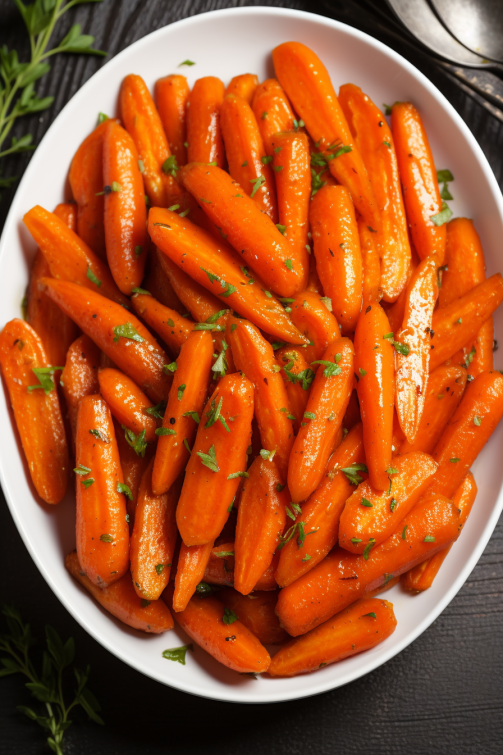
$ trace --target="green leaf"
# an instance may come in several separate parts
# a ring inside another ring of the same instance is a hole
[[[84,480],[81,480],[81,483],[85,489],[87,489],[96,481],[92,478],[88,478]]]
[[[166,401],[161,400],[158,404],[152,407],[147,407],[143,409],[144,413],[154,418],[159,420],[163,420],[166,408]]]
[[[176,648],[167,649],[162,652],[162,657],[168,660],[176,662],[186,666],[186,656],[187,650],[191,650],[193,653],[194,649],[192,642],[191,644],[186,645]]]
[[[218,552],[214,552],[214,555],[219,558],[223,558],[232,557],[236,556],[234,551],[216,551]]]
[[[322,181],[320,176],[323,171],[319,171],[321,172],[317,174],[313,167],[311,169],[311,198],[313,198],[319,190],[325,186],[327,182],[326,181]]]
[[[195,411],[189,411],[185,413],[181,416],[193,418],[192,419],[197,423],[195,424],[199,424],[200,420],[199,414]]]
[[[81,464],[73,470],[77,475],[85,475],[91,472],[91,469]]]
[[[360,502],[361,504],[362,505],[366,507],[373,507],[373,505],[368,499],[364,498],[362,498]]]
[[[439,169],[441,170],[437,170],[437,180],[439,184],[442,183],[446,183],[454,181],[454,177],[452,173],[449,169]]]
[[[442,203],[442,208],[440,212],[436,215],[430,216],[430,220],[437,226],[440,226],[444,224],[449,221],[453,214],[452,211],[444,201]]]
[[[365,548],[363,552],[363,556],[364,560],[368,560],[370,552],[373,547],[375,543],[375,539],[371,538]]]
[[[361,472],[368,473],[368,469],[366,465],[362,463],[354,463],[349,466],[341,469],[351,484],[356,485],[360,484],[364,479],[357,473],[361,471]]]
[[[447,183],[444,183],[443,187],[440,193],[441,199],[449,201],[454,199],[449,190],[448,185]]]
[[[246,472],[240,471],[230,474],[227,478],[227,480],[230,480],[243,477],[244,478],[249,478],[249,474]]]
[[[124,325],[116,326],[114,329],[114,343],[118,343],[121,337],[141,343],[145,340],[138,332],[130,322],[126,322]]]
[[[111,440],[99,430],[97,429],[90,429],[89,432],[91,434],[107,444],[111,442]]]
[[[86,276],[88,279],[98,287],[101,287],[102,283],[92,271],[90,266],[88,266]]]
[[[125,434],[125,438],[128,444],[135,452],[139,456],[144,457],[147,447],[147,443],[145,439],[146,432],[143,430],[137,435],[131,430],[124,425],[121,425],[122,429],[123,429]]]
[[[407,344],[405,344],[395,341],[393,341],[393,345],[396,351],[400,354],[404,356],[406,356],[409,354],[410,348]]]
[[[253,198],[256,193],[259,189],[265,182],[265,176],[261,175],[260,175],[255,179],[250,179],[250,183],[254,184],[253,185],[253,188],[250,197]]]
[[[113,543],[115,539],[114,538],[112,535],[105,533],[100,535],[100,541],[108,543]]]
[[[33,372],[39,381],[39,385],[28,386],[27,391],[31,392],[38,389],[43,389],[45,394],[48,395],[55,387],[53,379],[53,375],[56,370],[63,370],[63,367],[43,367],[37,368],[32,368]]]
[[[66,36],[64,37],[56,48],[58,52],[72,53],[89,54],[100,56],[107,56],[106,52],[95,49],[91,47],[94,42],[94,37],[89,35],[82,35],[80,24],[75,24],[70,29]]]
[[[236,614],[233,610],[226,607],[224,609],[224,613],[222,617],[222,620],[224,624],[229,625],[233,623],[238,620],[238,616]]]
[[[128,499],[132,501],[133,500],[133,496],[131,491],[128,485],[124,483],[118,482],[116,488],[117,492],[119,493],[123,493]]]
[[[164,366],[163,365],[163,370],[166,374],[173,373],[177,370],[177,365],[176,361]]]
[[[325,366],[323,374],[326,378],[339,375],[341,372],[341,368],[335,363],[325,360],[316,360],[310,364],[320,364]]]
[[[376,613],[374,612],[370,612],[368,613],[363,615],[362,617],[370,617],[374,619],[377,619]]]
[[[27,69],[25,74],[21,77],[20,86],[24,87],[35,82],[51,69],[49,63],[39,63]]]
[[[97,712],[101,710],[101,707],[93,693],[88,688],[82,689],[82,691],[78,700],[80,704],[88,716],[90,720],[100,725],[104,725],[104,722]]]
[[[183,394],[186,388],[186,384],[182,384],[178,386],[177,397],[178,401],[180,401],[182,400]]]
[[[191,66],[195,65],[195,62],[188,59],[180,63],[178,67],[185,66]]]
[[[175,178],[179,167],[177,163],[177,159],[175,155],[172,155],[166,159],[162,166],[163,172]]]
[[[158,436],[172,436],[177,434],[175,430],[170,428],[169,428],[162,427],[155,430],[155,434]]]
[[[208,468],[215,473],[220,471],[217,462],[215,448],[213,444],[209,449],[208,454],[204,453],[200,451],[196,452],[201,459],[202,464]]]
[[[151,296],[151,293],[145,289],[139,287],[135,287],[132,291],[132,294],[148,295]]]

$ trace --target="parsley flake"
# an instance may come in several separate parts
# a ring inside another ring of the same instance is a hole
[[[255,179],[250,179],[250,183],[254,184],[253,185],[253,188],[250,197],[253,198],[256,193],[259,189],[265,182],[266,181],[265,176],[261,174]]]
[[[127,322],[123,325],[119,325],[114,328],[114,343],[118,343],[121,337],[141,343],[144,341],[144,338],[140,335],[136,329],[130,322]]]
[[[116,488],[117,492],[120,493],[124,494],[128,499],[132,501],[133,499],[132,493],[128,485],[124,483],[118,482]]]
[[[103,284],[102,283],[93,272],[90,266],[88,266],[86,276],[88,279],[98,287],[99,287]]]
[[[200,451],[196,452],[199,457],[200,457],[202,464],[208,468],[212,471],[216,473],[220,471],[217,462],[215,448],[213,444],[209,449],[208,454]]]
[[[238,616],[236,614],[233,610],[226,607],[224,609],[224,613],[222,617],[222,620],[224,624],[229,625],[233,623],[238,620]]]
[[[176,662],[186,666],[186,654],[188,650],[194,651],[194,647],[192,643],[176,648],[167,649],[162,652],[162,657],[168,660]],[[188,62],[184,64],[189,64]]]

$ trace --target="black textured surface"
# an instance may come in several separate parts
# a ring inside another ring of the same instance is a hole
[[[341,750],[347,755],[363,753],[429,755],[433,752],[477,755],[496,754],[503,752],[503,657],[500,639],[503,605],[503,525],[499,524],[481,559],[465,586],[435,623],[413,645],[383,667],[348,686],[317,697],[289,703],[260,706],[237,706],[194,698],[147,679],[112,656],[81,629],[52,594],[25,549],[2,497],[0,504],[0,573],[2,601],[16,604],[40,636],[47,621],[55,625],[64,637],[73,635],[77,643],[77,662],[82,666],[89,661],[92,671],[90,685],[102,704],[106,727],[100,728],[77,716],[66,737],[69,755],[157,754],[253,755],[273,752],[279,755],[327,755]],[[440,88],[465,120],[486,153],[501,187],[503,183],[503,126],[472,97],[457,88],[432,60],[385,30],[390,26],[367,13],[372,4],[361,1],[359,10],[352,2],[231,2],[224,0],[105,0],[101,4],[79,6],[61,25],[80,22],[84,32],[96,36],[96,46],[113,55],[149,32],[181,18],[214,9],[244,5],[277,5],[330,14],[373,34],[410,59]],[[99,58],[60,56],[52,61],[52,72],[39,82],[38,95],[54,94],[55,102],[49,111],[19,123],[14,132],[18,137],[29,129],[37,142],[68,99],[103,64]],[[21,678],[10,677],[0,680],[0,754],[37,755],[48,751],[39,728],[16,711],[15,705],[29,703]],[[28,53],[27,37],[12,0],[0,0],[0,42],[16,48],[23,57]],[[2,162],[6,175],[20,175],[30,158],[25,155]],[[0,206],[0,226],[5,218],[14,190],[4,192]]]

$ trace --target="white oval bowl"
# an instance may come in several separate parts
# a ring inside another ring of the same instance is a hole
[[[299,40],[315,50],[327,67],[336,88],[349,81],[358,85],[378,104],[410,99],[422,114],[438,168],[450,167],[456,178],[451,188],[456,200],[450,204],[455,213],[473,218],[485,250],[489,276],[502,267],[503,203],[492,170],[472,134],[450,104],[426,78],[398,54],[362,32],[326,18],[294,10],[249,7],[211,12],[186,19],[147,35],[113,58],[78,91],[52,124],[33,157],[20,184],[6,222],[0,246],[0,326],[20,314],[20,306],[36,246],[21,222],[24,213],[37,203],[49,209],[64,200],[68,169],[76,148],[95,126],[98,112],[116,114],[119,88],[125,74],[139,73],[151,89],[157,78],[177,71],[187,75],[190,85],[201,76],[216,75],[227,83],[233,75],[252,71],[262,79],[274,75],[270,51],[284,41]],[[108,650],[139,671],[163,683],[183,691],[218,700],[247,703],[260,703],[290,700],[323,692],[344,685],[382,665],[419,636],[437,617],[457,593],[476,564],[495,527],[503,505],[503,467],[500,456],[503,433],[501,424],[473,467],[479,490],[476,505],[458,543],[451,551],[431,589],[417,596],[408,595],[397,586],[385,594],[394,604],[398,625],[395,633],[378,647],[312,674],[291,679],[251,679],[225,669],[199,648],[188,654],[185,666],[162,659],[162,650],[187,643],[188,637],[178,628],[164,635],[146,635],[124,626],[100,608],[64,569],[64,556],[75,547],[75,497],[71,491],[57,507],[39,503],[28,477],[5,394],[0,400],[0,423],[3,430],[0,451],[0,480],[17,527],[31,555],[50,587],[77,621]],[[503,312],[496,314],[496,332],[502,332]],[[197,62],[193,67],[178,67],[186,58]]]

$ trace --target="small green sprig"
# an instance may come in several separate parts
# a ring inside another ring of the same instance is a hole
[[[94,695],[86,686],[90,671],[89,665],[83,673],[74,666],[73,670],[77,684],[73,701],[68,705],[65,700],[63,690],[63,670],[73,663],[75,652],[75,643],[71,637],[64,644],[57,632],[50,626],[46,626],[46,639],[47,649],[43,653],[41,673],[37,673],[34,665],[29,656],[30,650],[36,641],[31,632],[30,625],[24,623],[18,609],[5,605],[1,611],[6,619],[8,631],[0,636],[0,651],[7,655],[0,659],[3,667],[0,671],[0,677],[20,673],[29,679],[25,684],[35,699],[45,705],[47,715],[38,715],[33,709],[26,706],[17,706],[18,710],[37,723],[48,733],[47,742],[51,750],[58,755],[63,755],[63,738],[65,732],[72,722],[69,718],[70,710],[80,705],[92,721],[102,725],[104,722],[98,714],[101,708]]]

